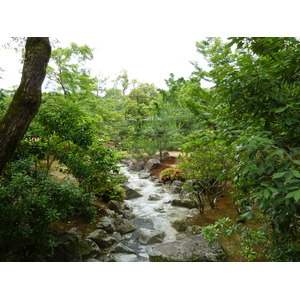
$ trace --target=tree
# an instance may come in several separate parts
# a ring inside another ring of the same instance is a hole
[[[8,161],[26,132],[30,123],[37,113],[41,103],[41,87],[46,74],[46,69],[51,53],[51,46],[48,38],[40,37],[30,37],[26,39],[25,52],[25,57],[22,74],[21,82],[6,113],[0,122],[0,173],[2,172],[5,165]]]
[[[54,86],[58,85],[57,91],[62,90],[64,95],[65,99],[70,99],[76,101],[84,99],[90,96],[94,96],[93,92],[98,90],[97,85],[97,79],[91,77],[88,69],[84,68],[84,64],[87,60],[91,60],[93,57],[93,53],[92,49],[85,45],[83,46],[79,46],[75,43],[71,43],[70,47],[56,49],[52,51],[51,60],[47,71],[49,79],[54,83]]]

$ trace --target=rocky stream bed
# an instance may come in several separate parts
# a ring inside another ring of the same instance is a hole
[[[55,250],[54,261],[116,262],[139,262],[166,261],[175,262],[226,261],[226,256],[221,246],[217,245],[211,248],[201,234],[199,230],[187,225],[187,221],[196,211],[195,205],[191,200],[180,197],[182,182],[176,181],[169,185],[163,184],[154,176],[150,176],[150,170],[160,165],[159,159],[152,159],[147,162],[132,163],[131,161],[122,161],[121,170],[129,180],[122,185],[126,192],[126,197],[123,204],[113,201],[108,202],[107,216],[102,217],[97,225],[97,229],[86,236],[81,235],[76,228],[71,228],[70,232],[57,234],[56,239],[57,246]]]

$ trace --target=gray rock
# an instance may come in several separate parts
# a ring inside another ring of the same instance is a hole
[[[147,172],[160,166],[160,161],[157,159],[151,159],[145,164],[144,168]]]
[[[140,161],[136,162],[132,163],[132,164],[129,168],[129,170],[136,171],[138,172],[143,170],[144,168],[146,163],[143,161]]]
[[[108,208],[119,214],[122,214],[124,209],[124,206],[119,202],[115,200],[110,200],[107,204]]]
[[[179,193],[181,192],[183,183],[181,181],[175,180],[170,186],[170,192],[173,193]]]
[[[197,208],[197,204],[192,200],[188,199],[175,199],[171,201],[171,205],[174,206],[189,208],[190,209]]]
[[[136,198],[143,196],[135,190],[131,188],[126,185],[121,185],[122,188],[124,188],[126,194],[125,199],[128,200]]]
[[[132,161],[127,159],[124,159],[120,161],[121,163],[127,165],[127,166],[131,166],[132,165]]]
[[[139,243],[146,245],[149,244],[158,243],[162,242],[165,236],[165,232],[160,230],[153,230],[145,228],[141,228],[143,229],[140,229],[138,235],[138,239]]]
[[[148,172],[141,172],[139,175],[140,178],[142,179],[146,179],[150,177],[150,173]]]
[[[98,229],[102,229],[104,230],[108,233],[113,233],[115,231],[114,222],[112,219],[106,216],[104,217],[102,217],[99,223],[98,222],[96,226]]]
[[[100,249],[99,247],[93,240],[89,239],[84,239],[79,242],[80,251],[82,256],[82,260],[86,261],[87,260],[95,257],[99,255],[100,253]]]
[[[148,200],[152,201],[161,200],[162,198],[163,197],[157,194],[150,194],[148,198]]]
[[[88,235],[87,238],[92,240],[101,248],[106,248],[112,246],[113,244],[119,242],[113,237],[108,235],[105,231],[101,229],[97,229]]]
[[[224,251],[220,245],[216,245],[212,247],[209,247],[207,242],[201,234],[199,234],[185,239],[153,246],[149,253],[149,261],[152,262],[217,262],[226,261],[226,256]]]
[[[119,219],[115,226],[116,226],[116,230],[123,235],[134,231],[136,229],[132,221],[131,221],[127,219]]]

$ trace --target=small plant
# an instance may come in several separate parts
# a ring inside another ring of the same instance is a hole
[[[162,182],[169,181],[174,182],[172,181],[177,180],[181,181],[185,180],[185,178],[183,173],[181,170],[174,168],[167,168],[160,173],[159,177],[159,181]]]

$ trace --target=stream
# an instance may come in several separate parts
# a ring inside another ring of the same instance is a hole
[[[167,186],[155,183],[149,179],[141,179],[138,172],[129,171],[127,167],[122,166],[121,171],[128,179],[127,186],[139,192],[144,196],[124,201],[131,207],[135,216],[133,222],[136,227],[135,231],[129,234],[125,235],[125,239],[121,243],[134,250],[136,254],[115,254],[114,256],[118,262],[145,262],[149,261],[148,253],[154,244],[145,245],[138,243],[138,231],[144,228],[148,229],[161,230],[166,233],[162,243],[174,241],[179,233],[171,225],[172,221],[185,218],[190,214],[190,209],[179,207],[175,207],[170,204],[171,200],[178,198],[179,194],[170,194]],[[161,196],[161,200],[148,200],[150,194],[157,194]],[[180,235],[184,235],[181,232]]]

